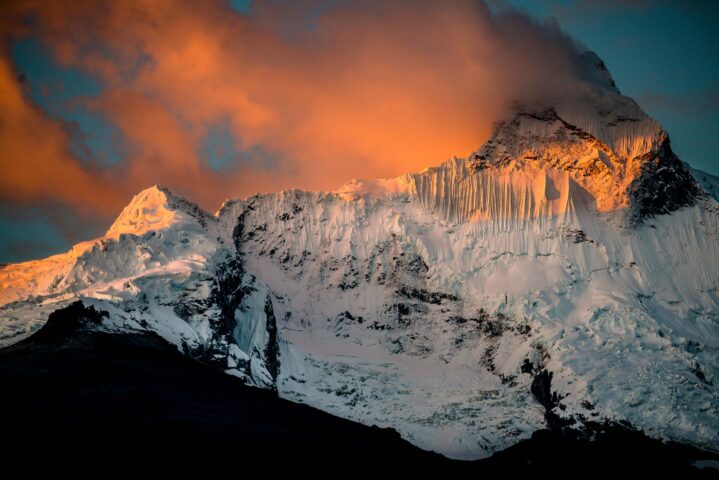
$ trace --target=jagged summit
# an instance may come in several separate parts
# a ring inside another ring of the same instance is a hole
[[[538,111],[519,107],[512,120],[498,124],[489,140],[467,159],[474,173],[491,168],[497,170],[537,171],[547,169],[567,173],[575,183],[590,195],[596,209],[601,212],[622,210],[630,224],[638,224],[649,216],[669,212],[693,203],[702,193],[697,183],[671,150],[669,138],[664,130],[654,128],[654,122],[643,114],[632,117],[624,117],[606,122],[603,128],[593,128],[595,135],[564,118],[552,107]],[[596,124],[595,120],[576,123]]]

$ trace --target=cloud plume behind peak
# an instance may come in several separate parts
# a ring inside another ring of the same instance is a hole
[[[33,0],[3,3],[0,24],[6,43],[0,65],[0,80],[4,92],[0,110],[0,161],[6,174],[0,181],[1,200],[19,204],[58,203],[107,221],[137,190],[159,182],[213,210],[225,198],[288,188],[333,189],[353,177],[388,177],[436,164],[453,155],[465,155],[483,143],[511,100],[565,94],[580,82],[577,45],[554,23],[540,23],[513,9],[492,12],[484,2],[471,0],[433,1],[255,1],[242,13],[228,3],[157,0],[56,2]],[[27,92],[48,80],[27,74],[10,56],[10,46],[30,39],[39,42],[57,68],[80,71],[100,85],[99,91],[85,92],[70,85],[40,85],[45,93],[74,91],[73,106],[81,105],[87,122],[78,126],[93,129],[93,117],[111,124],[123,155],[110,164],[87,154],[81,157],[72,146],[79,141],[62,112],[50,112]]]

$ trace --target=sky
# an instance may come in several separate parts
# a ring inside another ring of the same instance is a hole
[[[443,0],[242,0],[198,2],[178,0],[129,0],[125,2],[12,0],[0,4],[0,219],[0,263],[28,260],[66,251],[73,243],[102,235],[135,193],[158,182],[213,212],[225,199],[290,188],[333,190],[352,178],[388,177],[438,164],[453,155],[464,156],[483,144],[511,99],[566,94],[580,82],[576,52],[592,49],[604,60],[622,93],[633,98],[669,132],[675,153],[697,168],[719,175],[719,28],[719,2],[642,0]]]

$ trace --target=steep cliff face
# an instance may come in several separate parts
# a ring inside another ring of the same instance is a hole
[[[666,133],[631,100],[620,95],[609,75],[598,70],[601,83],[585,92],[585,102],[514,108],[485,145],[467,158],[455,158],[433,168],[392,179],[351,181],[334,192],[285,191],[226,202],[214,216],[158,186],[139,193],[104,236],[49,259],[3,267],[0,271],[0,342],[13,343],[40,327],[49,313],[77,299],[109,313],[96,327],[104,331],[153,330],[188,355],[281,396],[365,423],[393,427],[414,444],[457,458],[481,458],[507,447],[548,426],[590,436],[599,424],[623,421],[656,437],[712,448],[719,444],[719,207],[671,151]]]

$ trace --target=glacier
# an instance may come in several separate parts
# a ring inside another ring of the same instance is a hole
[[[688,168],[672,152],[667,133],[632,100],[621,95],[605,69],[599,81],[585,87],[579,100],[514,105],[486,143],[466,158],[452,158],[437,166],[391,179],[353,180],[331,192],[284,191],[227,201],[213,214],[157,185],[137,194],[101,238],[78,244],[65,254],[0,267],[0,347],[20,341],[41,327],[50,313],[79,300],[109,314],[98,328],[108,331],[154,331],[188,355],[279,396],[366,424],[393,428],[414,445],[458,459],[481,459],[519,442],[553,422],[584,436],[607,421],[632,427],[652,437],[715,451],[719,450],[719,222],[716,177]]]

